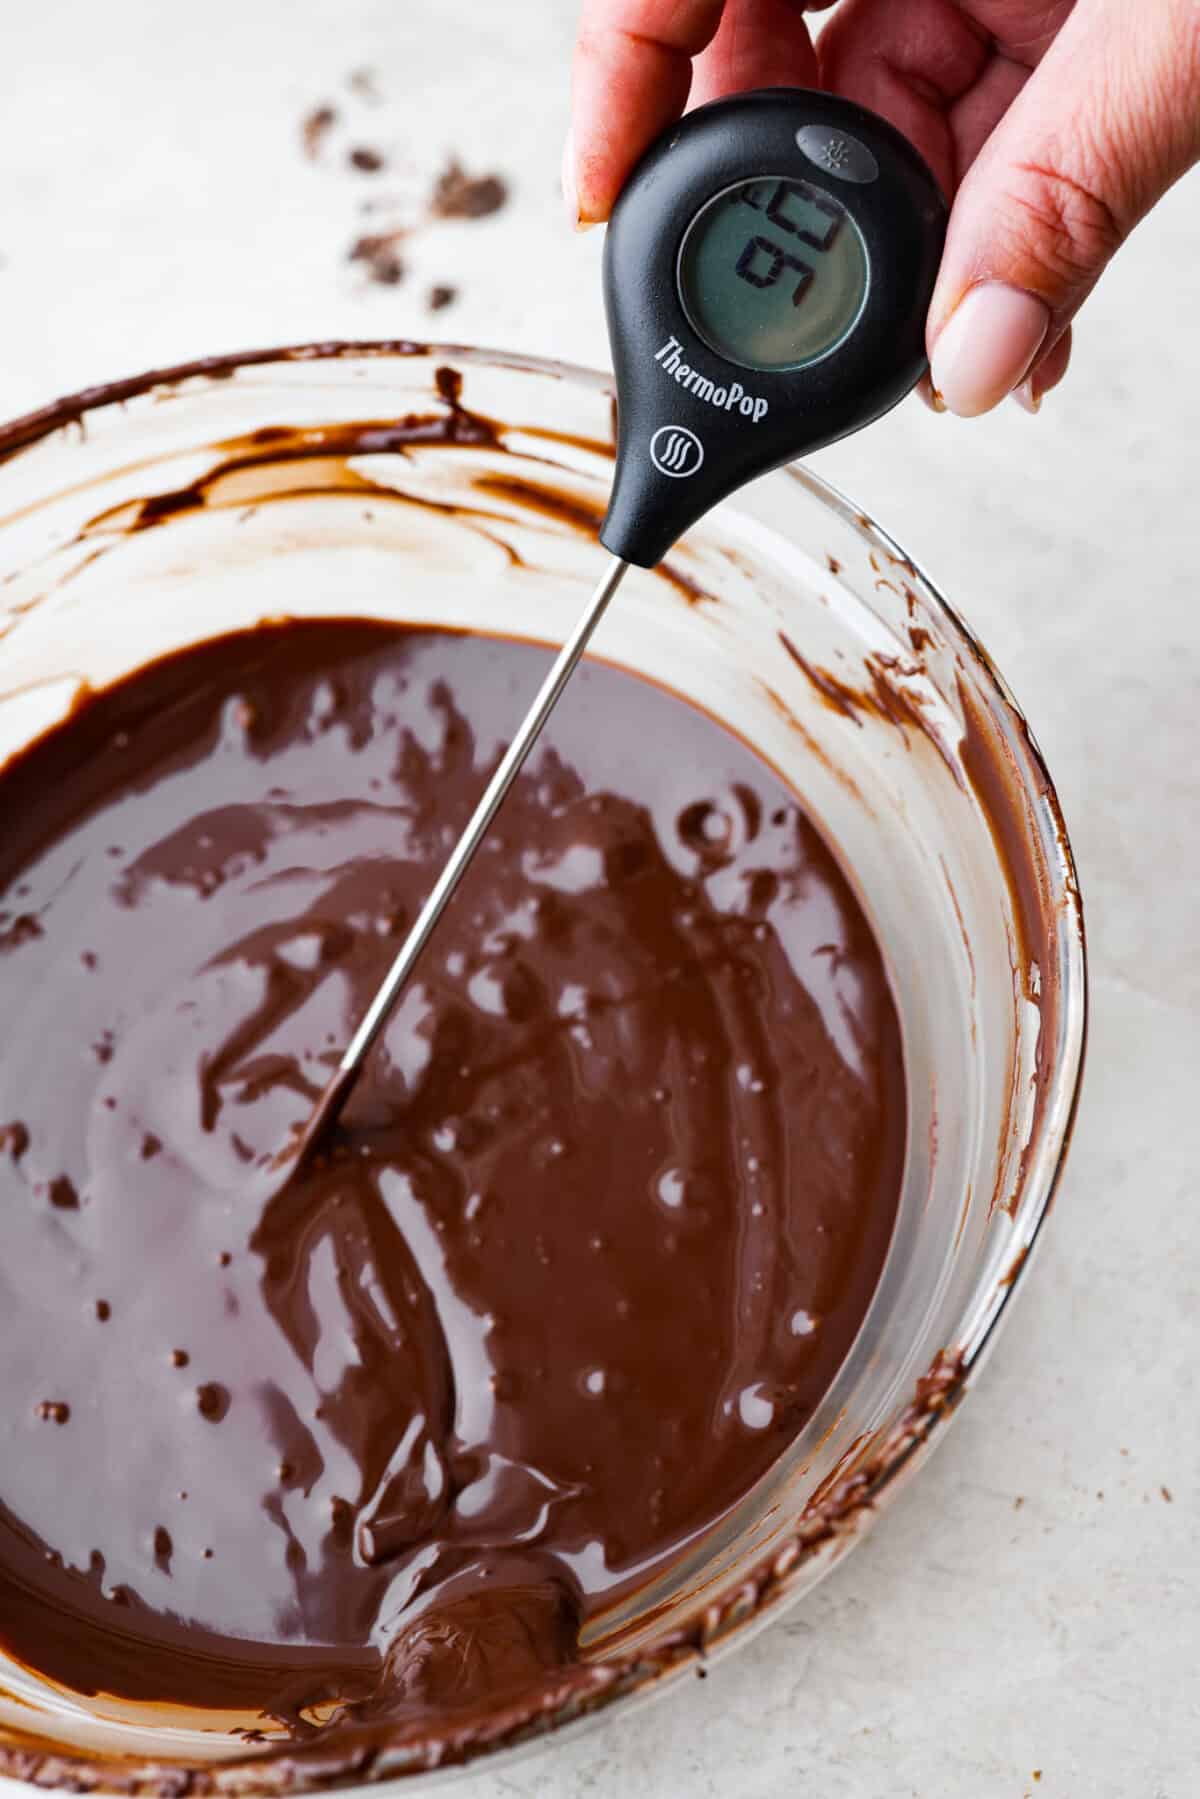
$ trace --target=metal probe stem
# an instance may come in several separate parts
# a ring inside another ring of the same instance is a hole
[[[359,1073],[448,904],[482,842],[498,810],[538,738],[628,568],[628,562],[614,557],[582,617],[562,648],[512,742],[498,766],[382,984],[349,1043],[301,1138],[296,1162],[306,1160],[340,1115]]]

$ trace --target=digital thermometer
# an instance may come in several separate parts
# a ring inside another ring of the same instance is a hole
[[[617,387],[618,459],[612,498],[600,541],[624,561],[652,567],[691,524],[750,479],[872,423],[907,394],[925,371],[925,321],[944,242],[947,210],[935,179],[909,143],[888,123],[836,95],[772,88],[700,107],[665,134],[640,164],[616,204],[605,247],[604,290]]]
[[[563,647],[317,1106],[293,1160],[303,1163],[331,1127],[415,965],[630,564],[653,568],[691,524],[749,480],[872,423],[908,393],[926,369],[923,332],[946,229],[946,205],[928,168],[898,131],[864,109],[830,94],[781,88],[748,93],[699,108],[665,133],[637,167],[614,209],[605,249],[604,290],[617,390],[617,460],[610,505],[599,536],[615,557],[570,638]]]

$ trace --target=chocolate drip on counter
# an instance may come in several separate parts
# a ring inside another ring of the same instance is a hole
[[[851,1345],[876,1284],[894,1221],[904,1147],[905,1093],[897,1022],[877,944],[834,861],[777,776],[714,722],[649,684],[601,666],[583,668],[454,904],[358,1088],[328,1155],[282,1190],[270,1162],[311,1108],[548,662],[530,646],[354,622],[266,626],[175,655],[96,697],[0,775],[0,1317],[0,1642],[21,1661],[76,1691],[265,1714],[301,1741],[380,1720],[421,1719],[504,1697],[573,1659],[579,1624],[658,1574],[748,1491],[808,1419]]]

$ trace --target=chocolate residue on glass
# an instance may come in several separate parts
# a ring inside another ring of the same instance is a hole
[[[140,531],[199,507],[240,509],[250,502],[263,505],[304,492],[355,494],[380,504],[397,503],[397,491],[352,465],[375,454],[396,454],[417,447],[505,449],[503,424],[462,404],[462,374],[447,364],[434,369],[434,389],[440,408],[400,417],[304,428],[268,427],[212,446],[223,459],[208,473],[188,486],[94,515],[82,535]],[[588,500],[547,480],[534,483],[519,474],[483,473],[472,479],[472,489],[482,497],[513,501],[562,525],[594,536],[604,516],[604,503]],[[503,523],[508,514],[480,505],[466,509],[456,504],[445,507],[503,548],[515,564],[521,557],[488,527]],[[610,444],[560,431],[525,428],[523,435],[601,455],[611,454]],[[656,571],[690,603],[708,598],[705,589],[671,558]],[[267,469],[274,475],[266,493],[254,476]],[[400,345],[398,354],[424,354],[422,346]],[[424,496],[420,503],[435,510],[447,504]],[[38,415],[16,423],[14,433],[43,416]],[[0,464],[7,448],[0,432]],[[207,364],[195,372],[212,375]],[[330,346],[330,353],[338,353],[344,346]]]
[[[300,493],[316,491],[359,495],[384,503],[397,501],[396,491],[352,466],[358,459],[380,454],[401,454],[416,446],[503,448],[499,423],[461,405],[462,374],[447,365],[434,370],[434,388],[441,405],[435,410],[386,419],[311,427],[265,427],[239,438],[226,439],[212,447],[222,459],[210,471],[184,488],[170,490],[93,516],[81,535],[106,534],[116,529],[133,532],[149,529],[188,511],[200,508],[241,508],[250,500],[263,505]],[[275,478],[265,494],[251,477],[269,469]],[[558,516],[573,522],[573,502],[565,495]],[[544,501],[547,512],[556,512],[552,493]],[[477,484],[486,493],[487,477]]]
[[[166,393],[191,380],[219,381],[233,379],[241,370],[283,362],[321,361],[363,357],[425,357],[431,354],[431,345],[407,339],[382,339],[362,341],[332,339],[327,341],[217,355],[164,366],[135,376],[97,386],[57,400],[0,426],[0,466],[5,459],[64,425],[84,429],[87,412],[102,406],[119,405],[158,388]]]
[[[805,658],[787,635],[781,631],[778,635],[782,645],[792,660],[802,671],[825,703],[861,728],[862,724],[860,713],[864,708],[862,694],[839,677],[826,670],[820,669]]]
[[[903,1160],[906,1104],[897,1021],[878,949],[844,877],[778,777],[708,718],[634,676],[586,665],[508,803],[352,1100],[330,1155],[280,1189],[273,1155],[308,1110],[438,870],[549,653],[527,645],[342,620],[265,626],[176,654],[94,697],[0,775],[2,986],[24,1033],[0,1048],[6,1352],[0,1375],[0,1640],[16,1658],[71,1690],[119,1699],[263,1714],[315,1757],[484,1727],[542,1683],[606,1686],[613,1670],[572,1667],[579,1625],[642,1586],[731,1509],[802,1428],[842,1362],[870,1301],[891,1233]]]
[[[959,787],[969,791],[987,821],[1011,898],[1016,933],[1011,945],[1014,976],[1023,995],[1037,1012],[1037,1036],[1033,1056],[1034,1106],[1021,1147],[992,1203],[1010,1210],[1023,1186],[1031,1143],[1036,1140],[1047,1100],[1046,1086],[1038,1077],[1060,1024],[1060,998],[1054,972],[1058,964],[1056,940],[1062,924],[1050,900],[1051,875],[1029,800],[1010,748],[994,719],[980,706],[960,672],[956,684],[962,723],[956,758],[925,715],[916,694],[902,684],[902,677],[920,675],[920,667],[906,668],[899,658],[869,651],[862,660],[868,686],[859,687],[806,659],[786,634],[779,633],[781,644],[827,706],[860,726],[871,715],[895,726],[908,746],[910,727],[937,750]],[[918,601],[907,581],[902,588],[910,619],[908,631],[918,654],[930,646],[930,632],[910,622]],[[1052,801],[1052,789],[1039,758],[1030,759],[1042,801]],[[1014,1054],[1011,1063],[1010,1117],[1016,1114],[1020,1071]],[[1073,929],[1083,932],[1077,892],[1072,885]],[[892,585],[882,574],[877,554],[869,555],[879,585]],[[963,939],[974,982],[974,958],[964,930]],[[957,899],[951,887],[951,899],[962,925]]]
[[[974,795],[986,817],[1003,863],[1009,871],[1019,940],[1020,969],[1025,997],[1042,1005],[1048,997],[1043,971],[1048,972],[1053,960],[1047,945],[1058,925],[1049,898],[1050,881],[1043,857],[1031,855],[1029,846],[1039,847],[1012,757],[995,725],[986,717],[961,679],[958,688],[964,727],[959,750]]]
[[[1011,895],[1017,935],[1012,947],[1014,972],[1025,998],[1038,1009],[1039,1024],[1034,1068],[1040,1069],[1047,1042],[1058,1028],[1059,996],[1054,983],[1055,940],[1061,924],[1049,899],[1051,876],[1012,754],[995,723],[980,707],[960,674],[956,685],[963,724],[956,761],[938,733],[932,729],[915,694],[901,684],[900,676],[920,674],[920,668],[906,669],[898,657],[869,652],[862,663],[869,687],[859,687],[808,660],[784,632],[779,633],[781,644],[827,706],[861,726],[866,715],[894,724],[908,745],[910,727],[935,748],[960,787],[968,786],[988,822]],[[1045,1105],[1045,1086],[1037,1081],[1033,1118],[1007,1194],[998,1193],[995,1203],[1009,1205],[1022,1186],[1029,1148]],[[919,630],[923,646],[931,642],[928,631],[909,625],[915,647]],[[1050,798],[1049,781],[1042,772],[1041,798]],[[904,584],[911,615],[916,595]],[[879,561],[872,552],[871,565],[878,573]],[[974,971],[970,943],[965,946]]]
[[[903,684],[921,676],[920,667],[904,664],[899,657],[874,650],[865,654],[862,665],[870,687],[859,687],[806,659],[786,633],[779,632],[780,642],[792,661],[799,667],[825,704],[861,728],[865,717],[874,717],[896,727],[906,747],[911,748],[910,730],[915,732],[921,740],[929,743],[937,752],[958,785],[962,786],[962,776],[948,747],[933,728],[917,693]]]
[[[994,720],[989,717],[960,678],[957,684],[964,728],[958,751],[974,796],[988,822],[1012,897],[1017,940],[1014,946],[1014,970],[1025,1000],[1037,1009],[1038,1034],[1034,1057],[1034,1111],[1007,1193],[997,1192],[993,1202],[1011,1210],[1023,1186],[1031,1144],[1037,1140],[1048,1099],[1046,1084],[1040,1077],[1061,1022],[1062,995],[1059,990],[1057,940],[1065,922],[1051,899],[1052,886],[1047,858],[1012,751]],[[1072,882],[1068,890],[1072,928],[1083,935],[1083,920],[1078,891]],[[1033,770],[1043,783],[1040,791],[1044,800],[1054,798],[1039,758],[1033,757]]]

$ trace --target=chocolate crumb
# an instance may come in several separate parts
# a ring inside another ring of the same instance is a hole
[[[324,140],[337,121],[337,112],[331,105],[322,105],[309,112],[302,121],[301,131],[303,147],[306,155],[313,161],[319,156]]]
[[[357,95],[373,104],[379,103],[382,98],[377,82],[375,71],[369,67],[363,67],[351,72],[347,78],[347,87]]]
[[[98,1320],[103,1323],[108,1321],[111,1317],[111,1306],[109,1302],[103,1299],[95,1301],[95,1313]]]
[[[428,298],[428,306],[431,311],[440,311],[453,304],[458,296],[458,289],[452,285],[434,285],[430,290]]]
[[[404,279],[405,267],[396,247],[405,235],[399,231],[365,234],[354,242],[347,253],[347,261],[362,264],[370,280],[379,285],[396,286]]]
[[[70,1409],[67,1403],[60,1401],[43,1401],[36,1408],[38,1417],[44,1421],[52,1422],[58,1425],[65,1425],[70,1419]]]
[[[373,174],[382,171],[386,165],[385,159],[382,153],[376,149],[368,146],[359,146],[348,152],[348,160],[351,166],[360,172]]]
[[[1173,1503],[1173,1495],[1171,1491],[1166,1485],[1161,1485],[1160,1492],[1163,1500],[1168,1503]]]
[[[495,173],[479,177],[469,177],[457,159],[451,159],[444,171],[437,177],[429,206],[434,217],[446,219],[478,219],[497,212],[507,203],[509,187],[503,178]]]
[[[15,1121],[0,1128],[0,1151],[8,1150],[13,1161],[18,1162],[28,1148],[30,1139],[27,1127],[21,1121]]]
[[[1014,1498],[1013,1505],[1014,1511],[1020,1510],[1023,1506],[1024,1502],[1024,1497],[1019,1495]]]

